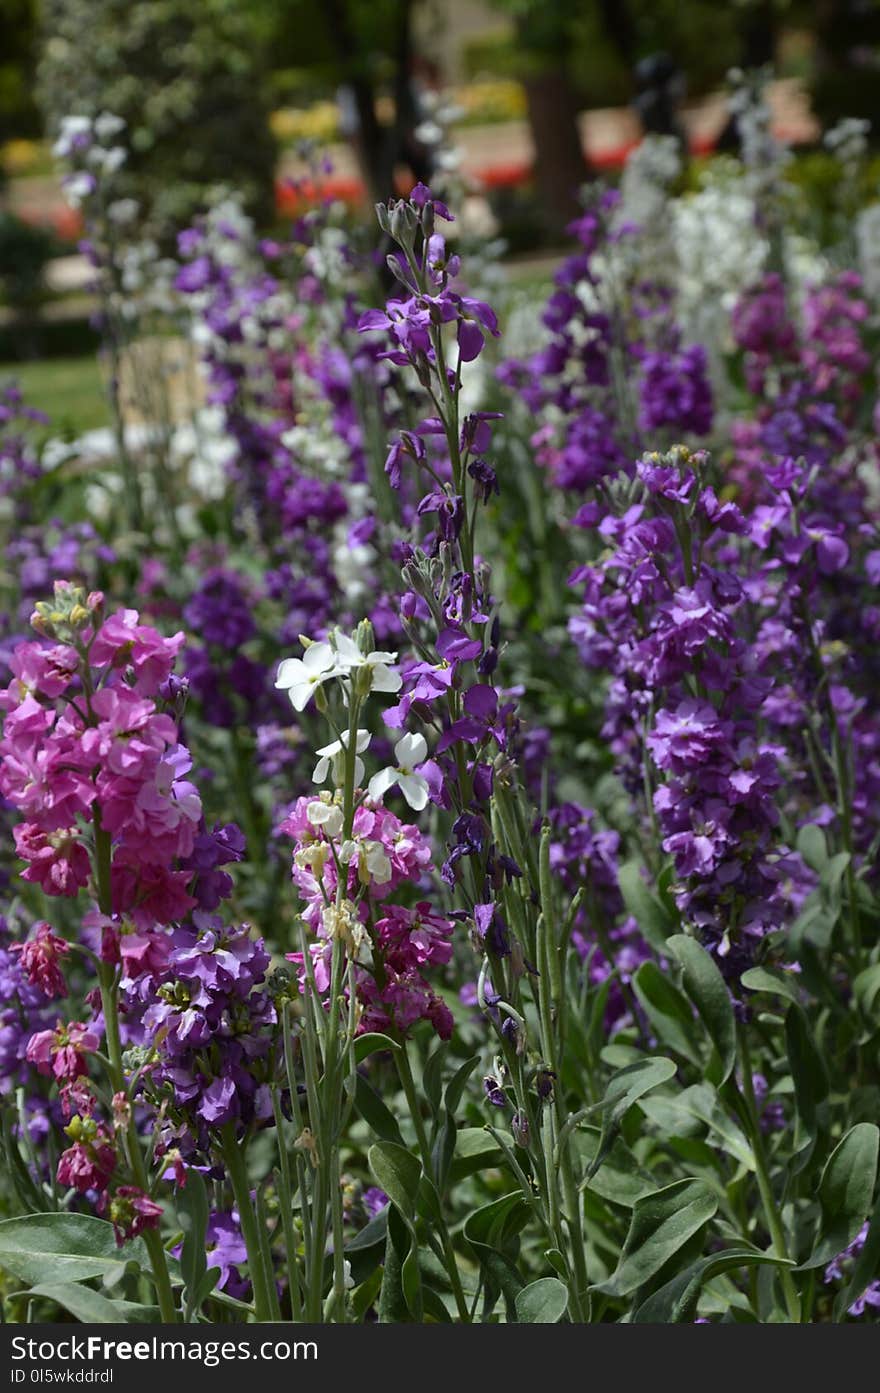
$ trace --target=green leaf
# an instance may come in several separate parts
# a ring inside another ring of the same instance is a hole
[[[383,1268],[377,1264],[371,1271],[368,1276],[358,1283],[357,1277],[354,1278],[356,1285],[350,1296],[351,1308],[353,1323],[359,1323],[363,1321],[371,1307],[375,1304],[380,1295],[384,1274]]]
[[[35,1184],[21,1151],[18,1139],[15,1134],[16,1122],[14,1110],[10,1107],[3,1106],[2,1111],[2,1136],[4,1159],[16,1193],[24,1209],[29,1213],[46,1211],[50,1206],[49,1196]]]
[[[360,1064],[373,1053],[384,1051],[396,1052],[399,1047],[395,1041],[385,1034],[374,1032],[369,1032],[355,1038],[353,1049],[356,1063]]]
[[[148,1272],[151,1266],[142,1239],[136,1239],[121,1248],[117,1247],[112,1224],[90,1215],[66,1213],[41,1213],[0,1221],[0,1267],[17,1279],[29,1284],[79,1282],[98,1277],[117,1282],[131,1263]]]
[[[876,963],[860,972],[853,981],[853,992],[860,1009],[866,1018],[870,1021],[876,1021],[878,1014],[876,1010],[877,999],[880,992],[880,963]]]
[[[673,935],[667,945],[677,958],[682,969],[684,990],[696,1008],[715,1047],[719,1068],[707,1070],[707,1077],[717,1085],[725,1082],[732,1072],[736,1061],[736,1030],[734,1014],[728,990],[719,970],[710,955],[696,940],[685,935]]]
[[[828,854],[826,838],[823,829],[815,824],[806,824],[799,829],[796,842],[797,850],[809,867],[817,873],[821,873],[828,860]]]
[[[698,1260],[648,1296],[632,1315],[631,1322],[662,1324],[692,1322],[696,1314],[699,1295],[704,1284],[729,1269],[750,1266],[768,1265],[789,1266],[794,1265],[773,1255],[749,1250],[728,1250]]]
[[[404,1289],[402,1276],[404,1263],[409,1254],[412,1240],[407,1225],[394,1208],[389,1208],[387,1215],[387,1232],[383,1275],[378,1304],[378,1323],[403,1323],[411,1318]]]
[[[516,1320],[521,1323],[558,1323],[566,1313],[568,1302],[568,1291],[566,1286],[555,1277],[546,1277],[537,1280],[522,1288],[515,1298]]]
[[[484,1128],[461,1128],[455,1137],[455,1148],[450,1171],[451,1182],[456,1183],[467,1176],[503,1163],[504,1157],[494,1137]]]
[[[850,863],[851,858],[848,852],[840,852],[833,856],[821,870],[820,879],[820,888],[826,900],[832,907],[836,907],[840,899],[840,890],[844,876]]]
[[[349,1261],[351,1273],[356,1286],[364,1282],[380,1263],[386,1244],[388,1221],[388,1207],[386,1206],[361,1230],[345,1246],[345,1257]]]
[[[708,1130],[710,1143],[726,1152],[751,1171],[755,1171],[755,1159],[752,1149],[740,1128],[722,1105],[715,1090],[708,1083],[691,1086],[668,1098],[646,1100],[644,1111],[661,1130],[672,1136],[685,1137],[700,1135],[691,1124],[695,1120]]]
[[[863,1247],[856,1257],[848,1285],[839,1292],[835,1302],[834,1320],[840,1322],[848,1310],[858,1299],[880,1271],[880,1196],[878,1196]]]
[[[454,1117],[457,1111],[466,1084],[471,1074],[479,1061],[479,1056],[475,1055],[464,1062],[453,1076],[446,1087],[444,1098],[446,1109],[450,1117]]]
[[[222,1274],[222,1268],[215,1266],[207,1268],[194,1294],[193,1309],[198,1312],[206,1300],[214,1293]]]
[[[653,961],[645,961],[634,975],[632,986],[639,1001],[661,1042],[698,1066],[702,1061],[696,1036],[694,1016],[692,1006],[674,984]]]
[[[202,1177],[196,1170],[189,1168],[186,1185],[178,1192],[177,1205],[178,1217],[184,1236],[180,1258],[180,1268],[186,1290],[184,1318],[187,1322],[192,1320],[198,1309],[198,1297],[207,1269],[206,1234],[209,1217],[209,1209],[206,1186]]]
[[[423,1303],[421,1275],[418,1260],[418,1249],[414,1238],[409,1251],[404,1259],[401,1270],[401,1280],[402,1288],[407,1307],[415,1323],[421,1323],[423,1316]]]
[[[674,1062],[662,1056],[654,1056],[636,1061],[615,1073],[608,1083],[604,1097],[600,1102],[585,1111],[585,1117],[599,1111],[602,1115],[601,1136],[598,1150],[587,1172],[587,1179],[591,1178],[599,1169],[610,1149],[624,1115],[635,1102],[646,1093],[671,1079],[677,1073]]]
[[[422,1073],[422,1090],[429,1103],[432,1114],[436,1117],[440,1114],[442,1100],[443,1072],[443,1066],[448,1049],[447,1045],[441,1042],[428,1058]]]
[[[639,1197],[655,1189],[655,1183],[647,1172],[643,1171],[630,1150],[618,1135],[600,1168],[592,1174],[586,1185],[587,1189],[612,1203],[631,1209]],[[571,1142],[584,1157],[588,1164],[594,1160],[599,1149],[601,1133],[598,1128],[579,1127]]]
[[[797,981],[794,974],[775,968],[754,967],[744,972],[740,979],[743,986],[752,991],[761,992],[782,997],[792,1002],[798,1003]]]
[[[877,1174],[880,1131],[874,1123],[859,1123],[845,1135],[828,1160],[819,1183],[819,1200],[821,1208],[821,1222],[816,1244],[810,1256],[798,1270],[807,1270],[827,1263],[840,1254],[854,1239],[871,1209]]]
[[[718,1198],[704,1181],[684,1179],[642,1197],[635,1204],[629,1229],[616,1271],[606,1282],[597,1285],[596,1290],[615,1297],[625,1296],[636,1290],[658,1272],[717,1213]]]
[[[674,926],[674,922],[662,902],[650,889],[642,874],[642,864],[637,861],[629,861],[620,866],[618,873],[619,888],[627,910],[637,921],[640,929],[647,941],[658,951],[664,952],[668,936]]]
[[[515,1304],[517,1295],[525,1284],[511,1257],[501,1249],[509,1247],[531,1216],[531,1208],[518,1190],[494,1201],[471,1214],[464,1224],[464,1235],[479,1262],[487,1297],[486,1305],[490,1309],[494,1305],[496,1293],[504,1295],[508,1319],[515,1320]]]
[[[11,1299],[18,1297],[42,1297],[51,1301],[84,1323],[125,1323],[127,1318],[122,1308],[123,1303],[114,1301],[87,1286],[74,1282],[41,1283],[27,1292],[17,1293]]]
[[[368,1161],[370,1170],[378,1186],[388,1194],[390,1200],[408,1221],[413,1221],[422,1173],[420,1161],[404,1147],[384,1140],[369,1148]]]
[[[383,1101],[361,1073],[355,1075],[355,1105],[359,1114],[375,1134],[384,1140],[402,1146],[403,1140],[398,1123]]]
[[[814,1031],[803,1009],[796,1003],[792,1003],[786,1014],[785,1023],[786,1044],[797,1104],[795,1136],[793,1145],[796,1156],[793,1166],[796,1174],[804,1168],[815,1145],[817,1133],[817,1106],[828,1094],[828,1075],[823,1055],[816,1042]]]
[[[423,1319],[427,1324],[429,1319],[434,1323],[452,1324],[452,1317],[438,1294],[430,1288],[422,1284],[421,1291],[423,1310]]]

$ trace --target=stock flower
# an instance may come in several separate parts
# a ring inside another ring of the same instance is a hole
[[[317,783],[324,783],[332,765],[334,772],[334,778],[338,785],[342,783],[341,773],[345,762],[340,758],[347,749],[349,742],[349,732],[343,731],[339,739],[315,750],[319,758],[312,775],[312,782]],[[354,784],[359,787],[365,771],[363,762],[358,756],[368,748],[371,738],[370,731],[359,729],[356,733],[355,747],[356,753],[354,764]]]
[[[287,691],[292,705],[297,712],[303,711],[319,686],[339,674],[340,670],[334,649],[327,642],[309,643],[303,659],[290,658],[282,660],[279,666],[275,683],[276,688]]]
[[[117,1246],[122,1247],[124,1243],[137,1237],[147,1229],[157,1228],[163,1212],[162,1206],[151,1199],[138,1186],[124,1185],[118,1188],[106,1206],[106,1211],[113,1226]]]
[[[89,1116],[74,1115],[64,1132],[74,1143],[60,1155],[57,1168],[57,1179],[59,1184],[73,1188],[82,1194],[92,1191],[104,1192],[117,1165],[117,1152],[111,1135],[104,1126]]]
[[[399,787],[410,807],[417,812],[426,806],[428,799],[428,784],[425,778],[414,770],[427,758],[427,744],[423,735],[406,733],[396,744],[394,751],[396,765],[382,770],[371,778],[368,788],[370,798],[379,802],[392,787]]]
[[[19,954],[22,969],[31,985],[39,988],[47,998],[67,996],[67,985],[59,965],[59,960],[68,954],[71,948],[68,942],[52,932],[50,925],[42,920],[35,925],[29,940],[23,944],[12,944],[10,951]]]
[[[72,1081],[88,1073],[86,1056],[98,1049],[99,1037],[95,1029],[80,1022],[73,1022],[67,1025],[58,1020],[55,1028],[38,1032],[31,1037],[27,1044],[26,1057],[43,1074],[52,1074],[57,1081]]]
[[[339,668],[349,676],[356,672],[363,672],[367,673],[365,692],[374,692],[394,693],[400,690],[402,679],[400,673],[392,667],[397,658],[397,653],[379,650],[362,653],[355,641],[343,634],[337,632],[333,638],[333,646]]]

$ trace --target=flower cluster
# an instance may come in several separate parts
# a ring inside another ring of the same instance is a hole
[[[584,605],[569,627],[587,664],[612,670],[605,730],[631,788],[652,787],[649,815],[656,819],[663,849],[672,856],[676,872],[675,899],[684,918],[737,977],[758,943],[787,920],[792,910],[788,879],[796,870],[780,837],[776,796],[781,784],[780,748],[762,736],[761,714],[772,685],[758,673],[748,637],[749,606],[743,584],[723,562],[732,540],[746,532],[747,522],[735,504],[721,502],[705,480],[706,460],[679,448],[664,456],[647,456],[638,463],[639,494],[623,514],[602,514],[597,506],[583,522],[596,528],[607,549],[600,562],[579,568],[574,580],[584,585]]]
[[[502,370],[503,379],[520,390],[528,406],[545,420],[533,437],[538,457],[559,489],[580,493],[621,471],[648,445],[707,435],[713,423],[713,403],[706,352],[700,345],[685,345],[675,317],[674,297],[664,285],[640,279],[627,269],[632,258],[628,244],[639,233],[632,223],[619,221],[619,196],[610,190],[591,202],[570,229],[580,246],[555,274],[555,288],[542,317],[549,337],[545,346],[527,362],[507,361]]]
[[[230,1125],[239,1136],[272,1117],[271,1087],[275,1084],[274,1044],[275,1006],[264,984],[270,959],[262,941],[253,938],[247,926],[225,926],[218,917],[200,913],[197,928],[177,928],[140,972],[135,963],[122,983],[121,1014],[141,1057],[140,1090],[162,1120],[158,1125],[156,1155],[162,1158],[172,1151],[190,1160],[215,1155],[218,1130]]]
[[[176,863],[192,854],[201,817],[201,802],[193,785],[184,778],[192,763],[172,719],[156,705],[183,641],[182,632],[169,639],[140,624],[136,611],[124,610],[104,618],[102,597],[58,582],[53,601],[37,607],[33,623],[46,642],[21,643],[11,659],[12,680],[0,696],[5,715],[0,768],[0,792],[25,818],[14,829],[17,854],[28,863],[22,878],[39,883],[49,895],[74,896],[91,881],[92,863],[84,828],[93,827],[112,842],[112,866],[99,866],[98,874],[108,874],[111,912],[129,916],[140,929],[176,920],[195,904],[186,887],[191,876]]]
[[[416,826],[402,822],[381,800],[396,787],[413,807],[426,806],[428,782],[415,768],[428,752],[424,739],[405,737],[396,744],[397,764],[374,774],[366,791],[360,790],[366,767],[361,757],[372,739],[367,729],[351,729],[319,751],[313,778],[319,784],[331,777],[337,791],[298,799],[280,829],[294,840],[292,877],[304,906],[301,917],[317,937],[308,947],[308,962],[303,952],[286,955],[297,965],[301,991],[312,977],[322,996],[330,990],[335,942],[342,943],[350,963],[361,1031],[394,1028],[405,1035],[418,1019],[428,1019],[443,1039],[450,1037],[452,1015],[425,978],[425,970],[450,961],[452,921],[434,912],[427,901],[408,906],[387,902],[408,893],[410,898],[428,888],[433,867],[430,846]],[[318,694],[326,709],[325,685],[339,681],[349,710],[374,692],[396,694],[402,680],[394,664],[396,654],[370,648],[371,632],[360,643],[334,630],[327,642],[309,644],[302,659],[285,659],[279,667],[277,684],[288,692],[294,709],[301,710]],[[347,799],[354,799],[351,816],[346,818]]]

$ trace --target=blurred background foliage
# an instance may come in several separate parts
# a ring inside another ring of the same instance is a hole
[[[66,354],[77,341],[53,303],[76,298],[43,275],[56,256],[74,251],[80,227],[63,205],[50,145],[62,116],[112,111],[126,120],[126,178],[141,207],[142,231],[167,248],[219,184],[240,188],[259,226],[269,232],[297,209],[287,185],[304,170],[303,141],[352,174],[340,195],[363,208],[429,170],[416,137],[427,93],[451,96],[462,141],[486,146],[486,199],[510,254],[558,248],[575,206],[574,191],[593,172],[613,181],[657,90],[656,55],[667,54],[673,107],[713,100],[731,67],[768,67],[794,85],[825,128],[844,115],[869,117],[880,132],[880,0],[541,0],[0,0],[0,357]],[[836,166],[815,142],[799,145],[790,175],[821,223],[832,205]],[[585,112],[618,116],[620,157],[590,170],[584,151]],[[877,196],[875,165],[864,198]],[[689,181],[699,172],[701,157],[690,161]],[[83,345],[90,331],[79,307]],[[37,314],[40,332],[23,328]]]

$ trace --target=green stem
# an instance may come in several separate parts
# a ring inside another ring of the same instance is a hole
[[[399,1075],[415,1130],[424,1170],[429,1180],[434,1184],[433,1161],[429,1141],[422,1116],[405,1040],[401,1038],[395,1056]],[[463,1290],[454,1249],[445,1219],[441,1214],[439,1226],[439,1235],[459,1317],[464,1323],[469,1323],[471,1318]],[[442,1206],[442,1196],[438,1197]]]
[[[257,1227],[256,1218],[246,1166],[246,1147],[236,1137],[232,1126],[228,1124],[221,1129],[221,1149],[238,1211],[241,1230],[248,1255],[248,1260],[254,1295],[254,1310],[258,1322],[272,1322],[274,1314],[274,1303],[267,1282],[267,1275],[264,1268],[261,1239]]]
[[[296,1255],[298,1246],[293,1221],[293,1187],[291,1183],[290,1162],[284,1132],[284,1124],[277,1088],[272,1089],[272,1099],[279,1153],[278,1187],[282,1210],[282,1220],[288,1281],[288,1288],[292,1320],[296,1323],[302,1321],[302,1309],[299,1280],[299,1266]]]
[[[101,962],[97,965],[104,1024],[109,1077],[113,1093],[129,1094],[123,1066],[115,974],[111,965]],[[159,1233],[153,1229],[146,1229],[143,1236],[150,1258],[154,1283],[161,1315],[165,1323],[177,1323],[177,1315],[165,1251]],[[95,868],[99,906],[103,914],[112,914],[112,902],[110,877],[112,854],[111,837],[101,826],[99,809],[96,805],[94,814],[96,851]],[[141,1144],[133,1112],[126,1131],[126,1148],[133,1181],[141,1191],[148,1194],[149,1184]]]
[[[740,1094],[742,1119],[746,1124],[755,1160],[757,1181],[775,1255],[783,1259],[789,1260],[788,1247],[780,1211],[773,1193],[763,1136],[761,1132],[754,1091],[749,1047],[744,1030],[740,1027],[738,1031],[742,1064],[743,1086]],[[800,1300],[791,1272],[784,1268],[781,1273],[782,1286],[789,1318],[792,1323],[801,1323],[801,1307]]]
[[[558,932],[556,920],[550,862],[550,828],[546,825],[542,832],[539,856],[539,882],[541,913],[538,935],[539,959],[539,1004],[543,1044],[547,1065],[554,1075],[554,1094],[552,1122],[545,1147],[549,1164],[547,1173],[548,1195],[552,1186],[554,1211],[558,1217],[559,1207],[556,1192],[557,1176],[552,1165],[554,1155],[558,1154],[559,1176],[561,1180],[573,1280],[569,1285],[571,1316],[577,1323],[585,1320],[583,1305],[589,1284],[581,1220],[581,1200],[573,1175],[568,1133],[564,1146],[558,1147],[556,1135],[564,1130],[565,1123],[556,1032],[564,1034],[564,1003]]]

